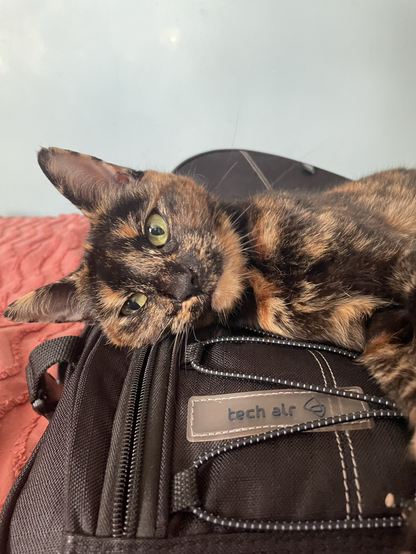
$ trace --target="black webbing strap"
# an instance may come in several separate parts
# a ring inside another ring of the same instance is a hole
[[[76,364],[82,351],[84,343],[84,338],[77,336],[64,336],[51,339],[40,344],[33,349],[29,356],[29,361],[26,367],[26,376],[28,387],[30,401],[34,410],[38,413],[47,417],[54,409],[56,405],[56,401],[49,398],[45,374],[48,369],[55,364],[61,365],[61,374],[62,372],[62,367],[72,370]]]
[[[175,513],[175,512],[192,508],[195,506],[200,506],[201,502],[198,494],[197,479],[197,467],[191,467],[174,475],[173,480],[173,484],[171,504],[171,512]]]

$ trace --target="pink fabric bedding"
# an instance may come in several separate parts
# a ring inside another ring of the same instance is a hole
[[[8,217],[0,218],[0,315],[6,305],[16,298],[40,286],[57,279],[75,269],[81,256],[83,241],[89,226],[88,220],[80,214],[66,214],[55,217]],[[47,420],[33,411],[29,402],[25,376],[25,368],[30,350],[44,340],[65,334],[79,334],[83,325],[79,323],[56,324],[26,323],[13,323],[0,316],[0,509],[4,502],[7,492],[39,439],[47,424]]]

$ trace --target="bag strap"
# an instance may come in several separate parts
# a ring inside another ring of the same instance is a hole
[[[54,411],[59,398],[66,372],[68,369],[72,371],[76,366],[84,345],[84,336],[64,336],[51,339],[43,342],[34,348],[29,355],[29,361],[26,367],[26,376],[29,393],[29,398],[33,408],[36,412],[50,419]],[[56,380],[46,371],[55,364],[58,364],[58,379]]]

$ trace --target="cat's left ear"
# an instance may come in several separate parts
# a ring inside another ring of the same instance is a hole
[[[74,282],[67,277],[64,278],[39,288],[14,301],[5,308],[3,315],[8,319],[12,321],[33,322],[53,322],[88,321],[90,317],[79,300],[76,290]]]
[[[48,149],[42,148],[38,154],[38,163],[45,174],[58,190],[76,206],[88,216],[92,213],[103,198],[116,194],[123,187],[134,184],[144,173],[106,162],[101,159],[76,152],[53,147]]]

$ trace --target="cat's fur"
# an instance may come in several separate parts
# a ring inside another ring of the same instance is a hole
[[[416,170],[400,169],[378,173],[356,182],[350,182],[319,194],[276,192],[259,195],[225,207],[190,178],[152,171],[139,172],[106,163],[96,158],[56,148],[40,150],[39,163],[51,182],[90,219],[91,228],[79,268],[59,281],[41,288],[13,302],[4,312],[9,319],[28,321],[62,321],[85,320],[97,322],[113,344],[134,347],[157,340],[166,332],[179,333],[217,318],[250,324],[287,337],[323,341],[363,351],[360,358],[388,394],[393,397],[415,425],[416,421],[416,345],[414,335],[416,292]],[[146,220],[155,211],[166,220],[168,237],[163,247],[152,246],[146,234]],[[138,291],[146,295],[146,303],[133,315],[122,315],[123,304]]]

